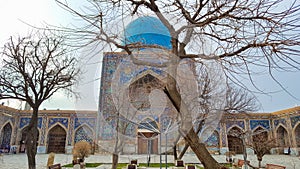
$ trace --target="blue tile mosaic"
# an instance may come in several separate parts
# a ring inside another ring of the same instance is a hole
[[[259,126],[263,127],[265,129],[269,129],[270,127],[270,120],[250,120],[250,129],[252,130]]]
[[[286,125],[286,120],[284,119],[276,119],[275,118],[274,123],[275,128],[280,124],[284,125],[285,127]]]
[[[238,126],[243,129],[245,129],[245,124],[244,120],[235,120],[233,121],[228,121],[226,122],[226,126],[227,130],[233,126]]]
[[[29,125],[31,118],[29,117],[21,117],[20,119],[19,128],[22,128],[28,125]],[[41,130],[42,126],[42,117],[38,117],[38,126],[37,124],[38,128],[40,128]]]
[[[81,126],[83,127],[78,128],[75,133],[75,135],[74,142],[76,143],[80,141],[86,141],[90,143],[94,142],[93,141],[93,133],[91,129],[85,126]]]
[[[210,136],[205,142],[206,145],[208,146],[212,146],[219,147],[219,136],[217,132],[213,132]]]
[[[294,117],[290,117],[292,127],[294,128],[296,124],[300,121],[300,116],[292,116]]]
[[[4,121],[11,121],[13,125],[15,122],[15,117],[7,116],[2,116],[4,119]]]
[[[48,124],[48,128],[49,128],[54,125],[54,124],[59,123],[66,127],[67,129],[68,127],[68,118],[50,118]]]
[[[85,124],[89,126],[91,128],[95,128],[96,122],[96,118],[75,118],[75,129],[76,129],[83,124]]]

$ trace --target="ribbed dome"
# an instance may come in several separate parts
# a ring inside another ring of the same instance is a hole
[[[154,17],[147,16],[145,17],[141,17],[131,22],[126,28],[124,34],[124,43],[127,44],[135,43],[139,42],[148,45],[158,45],[165,48],[170,49],[171,49],[171,39],[170,34],[168,30],[163,24],[160,20]]]

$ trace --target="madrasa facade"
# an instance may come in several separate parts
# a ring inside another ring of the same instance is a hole
[[[133,64],[129,55],[124,52],[110,52],[104,54],[103,58],[98,111],[56,110],[39,110],[38,127],[37,153],[72,153],[73,145],[80,141],[88,141],[97,152],[115,152],[115,145],[119,146],[118,153],[127,154],[159,154],[172,149],[175,141],[178,137],[178,127],[169,121],[176,119],[176,109],[172,107],[170,101],[159,100],[156,96],[160,96],[160,91],[165,87],[167,74],[165,69],[148,66],[138,66]],[[261,132],[267,140],[273,138],[276,143],[270,153],[277,154],[284,154],[286,149],[290,149],[290,155],[300,155],[300,107],[298,106],[278,111],[266,113],[244,113],[234,114],[224,113],[214,129],[204,141],[209,151],[215,154],[224,154],[229,151],[233,151],[238,154],[242,154],[244,150],[243,139],[231,133]],[[8,107],[3,104],[0,107],[0,151],[6,153],[25,153],[26,128],[29,124],[31,117],[31,110],[22,110]],[[157,18],[151,17],[141,17],[128,24],[125,31],[124,44],[140,42],[151,45],[158,45],[167,49],[171,48],[169,32]],[[148,62],[160,60],[156,63],[166,62],[166,54],[158,49],[142,49],[134,53],[137,58]],[[245,137],[246,143],[251,143],[253,136]],[[180,138],[176,144],[179,150],[182,146]],[[249,146],[245,146],[248,153],[254,153]],[[187,68],[191,64],[187,62]],[[153,93],[157,94],[153,97]]]

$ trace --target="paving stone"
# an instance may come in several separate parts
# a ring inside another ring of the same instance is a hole
[[[286,169],[296,169],[300,168],[300,161],[299,157],[286,155],[265,155],[262,162],[263,166],[269,163],[286,166]],[[26,154],[3,154],[3,160],[4,161],[0,160],[0,169],[27,169],[27,158]],[[147,163],[147,155],[122,155],[118,158],[120,163],[129,163],[133,159],[137,159],[139,163]],[[110,163],[112,160],[112,156],[108,154],[107,155],[99,154],[95,154],[97,155],[92,155],[84,161],[88,163],[91,162]],[[62,165],[68,164],[72,162],[72,154],[55,154],[54,164],[60,163]],[[36,159],[37,169],[46,169],[48,154],[37,154]],[[199,162],[195,155],[191,154],[187,154],[183,159],[184,163],[199,163]],[[247,160],[251,161],[251,165],[257,166],[258,162],[255,155],[248,155]],[[225,163],[226,161],[226,155],[212,155],[218,162]],[[151,155],[150,162],[153,163],[159,163],[160,159],[160,155]],[[110,165],[102,165],[94,169],[110,169]],[[167,161],[168,162],[174,162],[173,156],[169,155]],[[243,159],[243,155],[237,155],[232,158]],[[165,162],[165,155],[162,154],[163,162]]]

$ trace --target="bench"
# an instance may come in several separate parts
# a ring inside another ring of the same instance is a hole
[[[61,169],[61,164],[55,164],[50,166],[49,165],[49,169]]]
[[[266,169],[286,169],[286,167],[284,166],[277,165],[273,164],[266,164]]]

